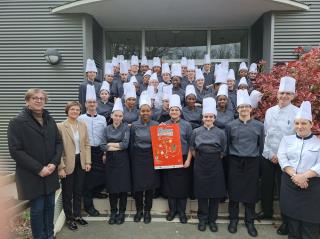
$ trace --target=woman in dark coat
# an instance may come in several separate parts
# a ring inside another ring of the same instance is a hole
[[[105,151],[106,157],[105,166],[106,164],[106,188],[109,193],[109,198],[111,213],[109,220],[109,224],[120,224],[124,223],[127,200],[127,192],[130,192],[131,188],[131,179],[128,149],[130,134],[130,130],[127,123],[123,123],[123,106],[120,98],[117,98],[111,115],[113,123],[105,129],[105,144],[101,147]],[[118,208],[118,202],[119,204],[119,211]]]
[[[167,124],[178,124],[180,129],[180,137],[182,149],[184,168],[167,169],[162,171],[163,175],[162,182],[162,186],[163,194],[168,197],[169,211],[166,218],[168,221],[172,221],[178,213],[181,224],[187,223],[186,210],[187,198],[191,195],[192,180],[191,169],[189,169],[190,164],[192,156],[189,148],[192,131],[192,127],[190,123],[180,118],[182,109],[179,95],[174,94],[170,97],[169,114],[171,119],[165,122]]]
[[[140,118],[131,124],[130,139],[131,165],[133,185],[133,189],[137,212],[134,217],[134,222],[140,222],[143,216],[146,224],[151,222],[151,216],[150,212],[152,207],[153,197],[154,190],[160,186],[159,173],[154,169],[154,165],[150,130],[150,126],[158,125],[158,122],[151,120],[152,111],[151,108],[151,99],[145,95],[141,95],[139,104],[140,112]]]
[[[32,233],[34,239],[53,238],[53,224],[55,200],[55,192],[59,187],[58,173],[56,168],[60,163],[62,151],[62,143],[57,126],[54,120],[44,108],[44,106],[48,99],[46,92],[40,89],[29,89],[25,96],[26,106],[21,113],[10,121],[8,128],[8,142],[10,154],[16,163],[16,181],[19,200],[30,200],[31,205],[30,212]]]

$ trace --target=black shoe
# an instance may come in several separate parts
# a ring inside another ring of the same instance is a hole
[[[108,221],[108,222],[110,225],[114,225],[116,222],[116,213],[114,212],[112,212]]]
[[[278,229],[277,230],[277,234],[280,235],[288,235],[288,227],[287,223],[282,223]]]
[[[137,211],[134,217],[134,222],[140,222],[143,216],[143,211]]]
[[[68,229],[71,229],[69,230],[74,231],[78,229],[78,227],[74,221],[72,220],[67,220],[66,222]]]
[[[153,197],[155,199],[159,197],[160,197],[161,194],[160,189],[156,189],[154,192]]]
[[[82,226],[84,226],[88,225],[88,222],[81,217],[78,217],[74,219],[75,222]]]
[[[206,222],[204,221],[199,221],[198,226],[198,230],[201,231],[206,231]]]
[[[234,234],[235,233],[237,232],[237,227],[238,221],[236,220],[231,220],[228,226],[228,230],[229,232]]]
[[[149,224],[151,221],[151,216],[150,211],[145,211],[144,214],[144,222],[145,224]]]
[[[260,212],[256,214],[256,219],[261,220],[266,220],[264,219],[271,220],[273,218],[272,214],[268,214],[263,212],[263,211]]]
[[[209,222],[209,228],[211,232],[217,232],[218,231],[218,227],[216,223],[214,222]]]
[[[117,216],[116,220],[116,224],[119,225],[123,224],[125,220],[125,214],[123,213],[119,213]]]
[[[100,214],[98,210],[97,210],[93,207],[89,208],[86,208],[85,211],[91,216],[99,216]]]
[[[188,219],[185,213],[184,213],[180,215],[179,216],[180,223],[185,224],[188,222]]]
[[[93,198],[102,199],[108,198],[108,195],[105,193],[100,193],[102,192],[98,193],[97,193],[93,195]]]
[[[175,218],[176,214],[176,213],[171,212],[173,211],[169,211],[166,217],[167,222],[168,221],[171,221]]]
[[[245,225],[247,229],[248,234],[253,237],[257,237],[258,233],[255,227],[253,222],[251,223],[245,223]]]

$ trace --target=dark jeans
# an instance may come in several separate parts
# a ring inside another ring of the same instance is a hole
[[[289,230],[288,239],[319,239],[320,237],[320,225],[318,224],[305,222],[291,218],[287,217],[288,227]]]
[[[34,239],[49,239],[53,238],[54,234],[54,226],[53,222],[54,218],[55,198],[55,193],[50,193],[52,194],[41,196],[39,197],[30,201],[30,214],[32,234]]]
[[[85,171],[82,169],[80,159],[80,155],[76,155],[75,163],[75,167],[73,173],[66,176],[67,177],[61,180],[62,188],[62,195],[63,207],[66,217],[67,220],[71,220],[76,217],[81,217],[81,199],[83,187],[83,182],[85,175]]]
[[[215,222],[217,219],[218,215],[218,211],[220,199],[212,198],[199,198],[198,201],[198,217],[199,221],[211,222]]]
[[[244,203],[245,209],[245,222],[248,223],[252,223],[254,222],[255,214],[255,203]],[[229,219],[232,220],[239,220],[239,202],[233,201],[229,201],[228,209],[229,213]]]
[[[153,190],[151,189],[152,190],[147,190],[143,192],[144,191],[136,192],[134,194],[135,202],[136,206],[136,210],[138,211],[142,211],[144,208],[144,211],[151,211],[153,200]],[[144,198],[144,203],[143,200],[143,196]]]
[[[168,198],[168,203],[170,212],[175,213],[175,214],[178,213],[180,215],[184,215],[186,210],[187,199],[185,198]]]
[[[127,192],[123,192],[121,193],[117,193],[111,194],[110,192],[109,197],[110,207],[111,209],[111,213],[117,213],[118,211],[118,201],[119,203],[119,213],[125,213],[126,209],[127,201]]]

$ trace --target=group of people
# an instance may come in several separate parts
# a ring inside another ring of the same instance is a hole
[[[203,69],[197,68],[194,61],[182,58],[180,63],[167,64],[154,57],[151,68],[144,56],[140,63],[136,56],[132,56],[130,64],[120,56],[105,64],[105,77],[102,83],[95,80],[97,69],[93,60],[88,59],[86,66],[86,80],[79,86],[79,101],[68,102],[65,109],[67,119],[63,122],[56,124],[44,107],[48,97],[45,91],[31,88],[25,95],[26,107],[19,115],[10,121],[8,131],[9,150],[16,163],[16,173],[19,198],[31,200],[31,225],[34,238],[53,238],[54,193],[61,178],[63,206],[69,230],[76,230],[79,226],[88,224],[81,216],[81,198],[85,211],[92,216],[99,216],[99,211],[94,208],[93,197],[106,197],[101,192],[105,189],[109,196],[110,210],[109,224],[124,224],[128,193],[134,197],[136,208],[134,222],[150,223],[153,198],[159,194],[168,200],[167,220],[172,221],[177,215],[181,223],[187,223],[186,206],[188,198],[196,198],[198,202],[198,231],[206,231],[207,225],[212,232],[218,231],[217,223],[219,203],[228,198],[229,221],[228,229],[229,233],[236,233],[239,219],[239,202],[245,205],[245,225],[250,236],[256,237],[258,233],[254,224],[254,219],[271,219],[273,215],[273,198],[274,185],[278,185],[283,223],[277,232],[290,238],[319,238],[320,228],[320,210],[316,202],[320,200],[320,140],[312,134],[312,116],[310,103],[306,101],[298,108],[291,104],[295,93],[295,79],[288,76],[281,78],[278,93],[278,104],[267,110],[264,124],[252,117],[252,112],[258,105],[263,95],[254,89],[258,66],[254,63],[248,68],[244,62],[239,65],[238,80],[226,61],[216,65],[213,72],[209,57],[205,56]],[[150,127],[158,124],[179,124],[180,136],[184,167],[158,170],[154,168]],[[256,214],[255,205],[259,198],[259,178],[261,178],[262,212]]]

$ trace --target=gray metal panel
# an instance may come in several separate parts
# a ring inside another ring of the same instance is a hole
[[[54,15],[49,12],[51,8],[71,1],[22,0],[1,0],[0,5],[0,113],[0,171],[13,171],[15,166],[8,153],[6,132],[8,123],[11,118],[18,114],[24,105],[24,94],[28,88],[36,87],[45,89],[49,95],[49,102],[47,106],[56,121],[60,121],[65,118],[64,111],[65,103],[70,100],[77,99],[78,85],[83,79],[83,50],[82,17],[78,15]],[[47,63],[44,58],[44,53],[47,48],[56,48],[62,54],[62,60],[58,65],[54,66]]]
[[[274,36],[274,48],[273,55],[274,63],[296,59],[297,59],[297,55],[293,53],[293,49],[299,46],[319,46],[320,42],[320,0],[309,0],[303,2],[310,5],[310,11],[295,12],[279,13],[275,13]]]
[[[102,28],[97,21],[93,19],[93,24],[92,28],[93,34],[93,58],[95,61],[96,65],[99,70],[99,72],[97,76],[98,79],[102,81],[103,75],[104,64],[103,53],[103,30]]]

